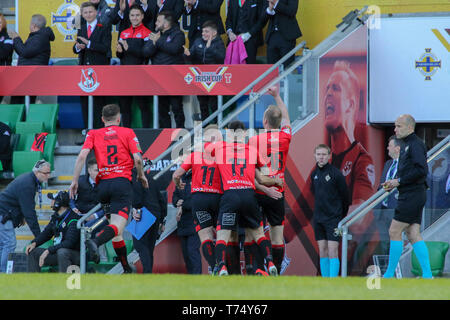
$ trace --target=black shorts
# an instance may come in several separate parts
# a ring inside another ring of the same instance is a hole
[[[274,199],[266,195],[256,193],[257,201],[263,216],[266,217],[268,221],[271,226],[277,226],[284,225],[285,212],[284,197],[284,193],[282,199]]]
[[[219,209],[220,200],[222,195],[216,193],[196,192],[192,194],[192,212],[194,219],[195,228],[197,232],[202,229],[210,227],[216,227]]]
[[[314,226],[313,224],[316,241],[322,240],[333,241],[340,241],[340,236],[335,236],[334,232],[342,218],[343,217],[340,217],[332,219],[325,221],[318,221],[314,220]]]
[[[423,209],[426,201],[426,189],[421,190],[410,191],[403,193],[399,193],[397,203],[396,209],[395,210],[394,219],[400,222],[411,224],[421,224],[422,218]]]
[[[256,229],[262,224],[262,217],[257,204],[254,189],[241,189],[239,190],[229,190],[225,191],[221,198],[217,226],[217,230],[223,229],[236,231],[238,226],[244,228]]]
[[[125,178],[120,177],[116,178],[99,180],[101,181],[98,185],[98,196],[100,201],[102,205],[109,205],[109,214],[118,214],[128,220],[129,213],[132,205],[132,201],[133,193],[131,181]]]

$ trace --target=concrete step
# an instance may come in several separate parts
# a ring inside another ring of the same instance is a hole
[[[81,151],[81,146],[71,146],[63,145],[55,148],[54,159],[54,166],[57,177],[57,179],[51,179],[57,184],[65,183],[65,180],[60,178],[66,178],[72,175],[75,165],[76,160],[80,151]]]

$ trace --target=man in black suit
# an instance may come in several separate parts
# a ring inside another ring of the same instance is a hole
[[[269,19],[268,29],[266,33],[267,55],[267,62],[270,64],[274,64],[295,47],[296,39],[302,36],[302,34],[298,24],[296,16],[298,8],[299,0],[268,0],[268,4],[266,8],[263,12],[264,26]],[[286,67],[294,61],[295,57],[293,55],[291,58],[285,61],[284,66]]]
[[[78,30],[76,43],[73,48],[73,52],[79,56],[79,65],[109,65],[108,51],[110,50],[107,33],[111,31],[98,23],[96,6],[90,2],[86,2],[81,5],[81,14],[85,22],[81,24],[80,29]],[[94,98],[94,128],[98,128],[102,127],[101,121],[101,110],[105,104],[105,97],[98,96]],[[84,122],[87,128],[88,123],[88,96],[83,96],[80,98],[81,102]]]
[[[184,12],[185,15],[190,15],[191,19],[188,34],[189,46],[193,45],[194,40],[202,36],[202,27],[205,22],[211,20],[217,25],[218,29],[218,34],[221,35],[225,33],[225,31],[220,13],[220,9],[223,2],[223,0],[185,0],[185,4],[186,4]]]
[[[398,196],[398,190],[396,190],[381,202],[374,211],[374,215],[380,238],[380,245],[387,255],[388,254],[389,236],[389,227],[393,218]],[[384,182],[395,178],[397,173],[398,160],[401,146],[401,141],[394,136],[391,136],[387,145],[388,154],[391,159],[385,162],[380,181],[379,190]]]
[[[228,3],[228,8],[226,22],[225,21],[227,34],[230,41],[235,41],[238,35],[240,35],[244,42],[248,58],[246,60],[247,64],[255,64],[256,62],[257,48],[263,44],[263,40],[262,29],[264,21],[261,16],[263,9],[263,0],[230,0]]]
[[[184,56],[183,58],[185,39],[185,35],[180,29],[170,11],[164,11],[159,13],[156,22],[156,33],[151,33],[149,36],[150,41],[146,42],[143,49],[144,56],[150,58],[153,65],[171,65],[184,64]],[[182,101],[182,96],[159,96],[159,128],[171,128],[171,119],[169,111],[172,110],[175,120],[177,128],[184,128],[185,119]]]
[[[148,0],[116,0],[116,5],[113,11],[112,16],[112,24],[118,25],[118,33],[119,37],[123,30],[130,28],[131,24],[130,19],[129,20],[130,8],[135,4],[140,5],[144,11],[144,15],[143,24],[147,26],[150,22],[152,17],[149,9]]]
[[[95,158],[91,158],[87,163],[88,174],[81,175],[79,179],[79,184],[77,196],[75,202],[75,206],[71,206],[72,210],[79,214],[84,214],[88,212],[100,202],[98,198],[98,192],[96,186],[96,178],[98,174],[98,166]]]
[[[156,18],[159,13],[163,11],[171,11],[174,17],[174,20],[177,21],[179,20],[183,12],[184,8],[184,4],[183,0],[149,0],[149,11],[151,18],[150,23],[146,26],[153,32],[155,32],[155,26]]]
[[[97,19],[99,24],[103,25],[109,32],[107,32],[108,53],[107,54],[107,55],[110,61],[112,57],[111,45],[112,37],[111,29],[112,27],[112,19],[113,9],[109,7],[108,3],[104,0],[88,0],[92,3],[93,3],[97,10]],[[84,19],[81,19],[81,23],[85,23]]]

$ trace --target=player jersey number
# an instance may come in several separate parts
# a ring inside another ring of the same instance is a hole
[[[244,171],[246,168],[246,159],[238,159],[234,158],[235,162],[232,165],[232,172],[233,176],[236,176],[236,167],[240,165],[242,165],[239,169],[239,173],[242,178],[244,175]]]
[[[280,171],[284,170],[283,169],[283,153],[281,152],[274,152],[270,154],[267,155],[270,157],[270,166],[273,172]]]
[[[108,165],[114,165],[118,164],[117,150],[117,146],[115,145],[108,145],[107,148],[107,159]]]
[[[215,167],[209,167],[208,169],[208,166],[202,166],[201,169],[203,170],[202,183],[204,185],[206,184],[207,174],[209,170],[210,174],[208,185],[211,186],[212,186],[213,182],[213,179],[215,171]]]

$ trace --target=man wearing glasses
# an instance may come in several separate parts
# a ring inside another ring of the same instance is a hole
[[[15,229],[26,223],[36,238],[40,233],[40,229],[35,209],[35,197],[37,192],[39,195],[39,202],[42,202],[41,184],[48,181],[51,173],[50,163],[44,160],[39,160],[34,166],[31,172],[22,174],[10,183],[5,190],[0,193],[0,272],[5,273],[9,253],[14,252],[16,247],[16,240]]]

